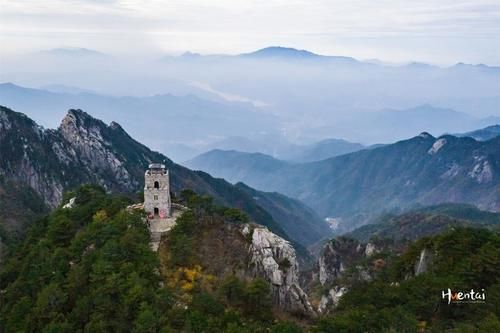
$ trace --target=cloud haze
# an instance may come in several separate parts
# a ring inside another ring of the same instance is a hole
[[[22,0],[3,0],[0,10],[0,42],[10,47],[2,49],[2,54],[45,49],[63,46],[84,47],[110,53],[146,54],[176,53],[188,50],[205,53],[240,53],[271,45],[283,45],[307,49],[324,54],[348,55],[363,59],[374,58],[397,62],[417,60],[443,64],[451,64],[459,61],[500,65],[500,3],[494,0],[459,1],[453,0],[425,1],[313,0],[255,0],[251,1],[233,0],[212,1],[190,0],[157,1],[153,0],[139,1],[56,0],[48,1]]]

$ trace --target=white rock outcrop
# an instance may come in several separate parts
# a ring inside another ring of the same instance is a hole
[[[419,259],[415,264],[414,270],[415,276],[427,272],[432,261],[432,254],[428,249],[424,248],[421,252],[419,258]]]
[[[371,243],[367,243],[365,249],[365,256],[368,257],[369,257],[378,252],[378,251],[375,245]]]
[[[70,209],[74,207],[76,201],[76,197],[74,197],[70,199],[62,208],[66,209]]]
[[[477,161],[472,170],[468,173],[469,177],[476,180],[477,182],[481,184],[491,182],[493,178],[493,170],[488,160],[485,159],[485,157],[481,157],[476,159]]]
[[[433,155],[437,153],[446,143],[447,142],[446,139],[442,138],[437,140],[436,140],[432,146],[428,151],[428,154]]]
[[[461,170],[461,167],[456,162],[452,162],[448,167],[446,171],[439,177],[442,179],[452,179],[458,175]]]
[[[338,286],[336,286],[328,291],[327,295],[323,295],[318,306],[318,311],[321,315],[328,312],[328,308],[335,308],[338,304],[340,300],[341,297],[347,292],[347,288]]]
[[[270,283],[273,297],[273,302],[278,306],[288,311],[301,312],[312,315],[316,313],[315,312],[309,301],[307,294],[301,288],[299,282],[299,267],[295,251],[292,245],[287,241],[273,233],[266,228],[261,226],[252,226],[247,224],[243,226],[241,231],[244,236],[251,237],[251,243],[248,249],[249,253],[249,267],[254,277],[262,277]]]

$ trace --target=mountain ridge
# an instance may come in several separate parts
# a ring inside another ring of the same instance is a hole
[[[409,208],[413,205],[437,204],[444,201],[470,203],[478,206],[483,209],[496,211],[500,210],[500,188],[499,184],[500,138],[495,138],[481,143],[469,137],[462,138],[446,135],[436,138],[425,132],[413,138],[371,149],[367,149],[315,162],[286,165],[275,161],[268,165],[258,165],[266,160],[239,163],[233,152],[221,152],[207,160],[207,164],[200,160],[195,163],[190,163],[190,167],[213,172],[217,166],[217,176],[227,176],[232,181],[242,180],[254,188],[270,191],[276,191],[301,200],[316,210],[322,216],[337,217],[366,212],[371,213],[394,209]],[[232,163],[225,163],[229,158]]]
[[[354,58],[346,56],[323,55],[317,54],[307,50],[292,48],[293,47],[273,46],[269,46],[252,52],[239,54],[235,57],[257,59],[275,59],[298,60],[314,60],[331,61],[342,62],[346,64],[360,64],[363,63]]]
[[[470,132],[458,134],[454,134],[457,136],[464,136],[471,137],[478,141],[486,141],[494,138],[500,135],[500,124],[490,126]]]
[[[150,163],[161,161],[171,170],[171,179],[172,191],[176,193],[185,188],[190,188],[201,194],[207,194],[214,197],[215,201],[221,204],[242,209],[256,222],[267,226],[276,233],[292,239],[299,238],[307,244],[321,238],[323,234],[312,232],[305,236],[290,229],[295,236],[289,236],[273,218],[273,213],[276,217],[289,216],[278,206],[274,206],[269,212],[260,206],[252,196],[221,179],[216,179],[203,172],[194,172],[175,163],[160,153],[152,151],[130,137],[120,125],[115,122],[108,125],[80,110],[70,110],[56,130],[42,128],[25,115],[0,106],[0,150],[2,157],[0,164],[0,171],[5,177],[30,186],[54,208],[60,203],[64,192],[85,183],[96,183],[113,192],[132,194],[142,189],[144,171]],[[301,221],[296,223],[325,223],[311,212],[308,217],[314,221]],[[295,201],[289,202],[300,210],[303,204]],[[268,202],[272,207],[273,200]]]
[[[372,239],[389,239],[396,242],[402,242],[419,239],[423,237],[432,236],[445,232],[448,230],[461,227],[494,229],[500,227],[500,213],[495,213],[479,210],[474,205],[460,204],[441,204],[441,205],[425,207],[417,209],[413,209],[400,215],[382,217],[376,222],[362,226],[344,235],[353,238],[363,242],[368,242]]]

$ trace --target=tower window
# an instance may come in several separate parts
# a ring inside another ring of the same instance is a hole
[[[154,200],[158,200],[158,196],[156,195],[154,195]]]
[[[159,189],[159,182],[157,181],[154,182],[154,187],[155,189]]]

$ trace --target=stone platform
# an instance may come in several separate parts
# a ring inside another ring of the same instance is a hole
[[[161,238],[161,236],[169,231],[175,224],[177,219],[187,208],[181,205],[177,204],[172,204],[172,216],[165,218],[156,217],[152,219],[146,219],[151,236],[151,243],[150,243],[152,250],[156,252],[158,249]],[[138,209],[142,210],[144,207],[143,203],[139,203],[126,207],[131,210]]]
[[[153,251],[157,251],[158,249],[161,238],[162,235],[167,232],[175,225],[177,217],[181,215],[183,211],[173,209],[171,217],[161,218],[157,217],[153,219],[148,219],[148,224],[151,235],[151,247]]]

